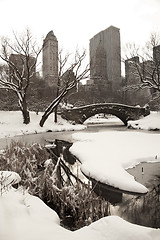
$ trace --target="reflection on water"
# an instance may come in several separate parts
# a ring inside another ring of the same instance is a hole
[[[127,173],[128,172],[135,177],[136,181],[137,181],[146,186],[147,187],[153,186],[154,184],[158,183],[158,175],[160,178],[160,163],[158,162],[153,163],[147,162],[149,163],[144,162],[142,163],[141,163],[132,168],[128,169],[127,168]]]
[[[51,140],[58,139],[72,142],[76,141],[72,138],[72,134],[74,133],[81,132],[93,132],[91,133],[98,132],[103,132],[115,130],[118,131],[126,131],[127,129],[125,125],[124,127],[124,124],[120,122],[107,122],[109,123],[93,124],[87,124],[87,128],[83,130],[76,131],[72,131],[54,132],[48,132],[33,134],[19,136],[11,137],[13,138],[8,138],[0,139],[0,149],[2,149],[5,147],[10,145],[11,141],[21,141],[28,144],[37,143],[42,144],[42,145],[46,144],[46,140]]]
[[[28,144],[38,143],[42,145],[45,145],[47,142],[47,140],[52,140],[56,139],[65,140],[71,142],[73,141],[72,137],[72,133],[73,135],[74,131],[68,131],[66,132],[47,132],[35,134],[31,134],[27,135],[17,136],[10,138],[0,139],[0,149],[3,149],[4,147],[9,146],[12,141],[19,141]]]
[[[72,134],[78,132],[85,132],[92,133],[97,132],[118,131],[141,131],[143,130],[137,130],[129,129],[120,121],[110,121],[108,122],[96,124],[86,124],[87,128],[83,130],[77,131],[52,132],[50,132],[35,134],[19,136],[13,137],[15,138],[10,138],[0,139],[0,149],[2,149],[5,147],[10,145],[11,141],[15,140],[16,141],[20,141],[27,144],[38,143],[43,145],[47,144],[47,140],[53,140],[58,139],[70,142],[76,141],[72,138]],[[160,163],[141,163],[135,167],[127,170],[129,173],[135,177],[137,181],[143,184],[148,188],[149,182],[156,183],[157,179],[156,175],[160,175]],[[148,132],[147,130],[148,134],[152,133],[153,134],[155,132]]]

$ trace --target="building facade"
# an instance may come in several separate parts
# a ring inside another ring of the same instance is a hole
[[[140,105],[142,106],[149,102],[149,101],[152,97],[151,88],[145,88],[141,87],[142,83],[142,80],[140,79],[145,79],[150,78],[150,74],[152,74],[153,68],[153,61],[148,60],[146,61],[140,62],[138,55],[125,61],[125,78],[124,87],[124,101],[126,104],[133,105]]]
[[[94,83],[99,85],[103,85],[107,93],[108,89],[114,92],[118,90],[119,90],[121,83],[121,53],[120,34],[120,30],[113,26],[111,26],[105,30],[100,32],[93,37],[90,41],[90,75],[91,81],[95,82]]]
[[[154,72],[154,77],[157,82],[159,82],[160,80],[160,45],[153,47],[153,60],[155,69]]]
[[[48,84],[50,86],[56,85],[57,84],[58,76],[58,42],[56,37],[53,32],[54,31],[50,31],[47,35],[43,42],[42,58],[43,64],[42,68],[43,78]]]
[[[153,59],[158,66],[160,65],[160,45],[153,47]]]

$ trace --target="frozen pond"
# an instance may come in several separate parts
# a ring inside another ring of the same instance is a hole
[[[128,172],[135,177],[136,181],[137,181],[146,186],[147,187],[148,187],[152,186],[158,182],[158,180],[157,176],[159,176],[160,178],[160,163],[148,163],[144,162],[139,164],[133,168],[127,169],[127,173]]]
[[[10,138],[0,139],[0,147],[2,150],[5,146],[9,145],[12,140],[19,141],[29,144],[35,143],[39,143],[43,145],[47,144],[47,140],[51,141],[57,139],[66,141],[70,142],[74,142],[75,141],[72,136],[72,134],[78,132],[78,131],[66,131],[62,132],[48,132],[44,133],[27,135],[17,136],[13,138]],[[147,187],[151,182],[153,183],[157,181],[156,175],[160,175],[160,163],[141,163],[135,167],[127,170],[127,171],[135,177],[137,181],[143,184]],[[128,129],[121,121],[117,121],[117,119],[113,118],[112,118],[108,120],[110,121],[103,122],[91,123],[85,124],[87,124],[87,128],[85,130],[81,130],[80,132],[94,133],[101,132],[106,132],[111,131],[115,132],[119,131],[123,132],[130,131],[142,131],[140,130],[136,130]],[[155,132],[147,132],[148,134],[152,133],[153,134]]]
[[[10,142],[14,140],[17,141],[22,141],[22,142],[30,144],[35,143],[39,143],[43,145],[47,143],[47,140],[51,140],[58,139],[66,141],[72,142],[76,141],[72,138],[72,134],[78,132],[78,131],[64,131],[62,132],[46,132],[35,134],[31,134],[27,135],[17,136],[9,138],[1,138],[0,141],[0,149],[2,149],[6,146],[10,144]],[[131,131],[129,128],[128,130],[121,121],[115,121],[115,119],[112,120],[114,121],[110,121],[102,123],[92,124],[88,124],[86,129],[82,130],[79,131],[81,132],[90,132],[92,133],[97,132],[116,131]]]

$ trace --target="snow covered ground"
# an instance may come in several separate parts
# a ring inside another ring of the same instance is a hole
[[[29,134],[36,133],[45,132],[49,130],[54,131],[58,131],[77,130],[81,130],[87,127],[83,125],[73,125],[69,123],[65,120],[60,117],[59,116],[58,123],[55,124],[53,119],[53,115],[50,115],[43,127],[40,127],[39,124],[42,114],[41,111],[38,115],[34,112],[30,112],[31,122],[27,125],[23,124],[23,120],[22,115],[20,111],[0,111],[0,138],[8,137],[12,137],[18,135]]]
[[[134,128],[135,129],[152,130],[160,130],[160,112],[151,112],[151,114],[139,120],[135,121],[129,121],[128,123],[128,127]]]
[[[8,183],[2,182],[2,173],[0,173],[0,240],[50,240],[71,239],[78,240],[82,239],[103,240],[160,240],[160,229],[152,229],[132,224],[125,221],[117,216],[111,216],[103,218],[96,222],[75,232],[72,232],[59,226],[59,219],[56,213],[45,205],[40,199],[32,196],[20,189],[17,190],[11,187]],[[159,148],[160,136],[159,132],[150,133],[128,131],[124,132],[111,131],[106,133],[98,133],[92,134],[82,133],[74,134],[73,137],[77,139],[72,148],[72,152],[78,156],[82,162],[82,168],[84,172],[89,173],[105,182],[117,187],[131,189],[136,191],[145,192],[147,189],[142,185],[135,182],[133,178],[125,172],[125,168],[134,165],[143,160],[160,161],[160,152]],[[47,121],[43,129],[38,126],[41,114],[31,113],[31,122],[28,126],[22,124],[21,112],[0,112],[0,138],[16,135],[34,133],[50,130],[57,131],[84,129],[84,126],[78,125],[72,125],[63,120],[57,124],[53,124],[52,116]],[[130,126],[149,130],[155,128],[160,130],[160,113],[153,113],[147,117],[140,119],[142,120],[129,122]],[[19,182],[20,177],[15,174],[11,175],[8,176],[14,178]],[[100,164],[103,167],[99,168]],[[96,165],[97,160],[99,164]]]
[[[53,115],[50,115],[43,127],[40,127],[39,124],[42,114],[41,111],[38,115],[34,112],[30,112],[31,122],[27,125],[23,124],[23,122],[22,115],[20,111],[0,111],[0,138],[11,137],[18,135],[30,134],[35,133],[45,132],[49,130],[56,131],[60,131],[81,130],[86,128],[86,125],[73,125],[68,122],[60,117],[58,119],[58,123],[55,124],[53,121]],[[139,120],[135,121],[130,121],[129,120],[128,125],[136,129],[144,129],[148,130],[155,129],[159,129],[160,131],[160,112],[153,112],[148,116]],[[111,117],[107,119],[108,118],[99,118],[95,117],[97,118],[92,118],[86,121],[85,123],[97,123],[114,122],[121,121],[117,118]]]
[[[0,207],[0,239],[3,240],[60,240],[80,240],[84,239],[91,240],[153,240],[159,240],[160,233],[160,229],[154,229],[140,226],[132,224],[128,222],[117,216],[109,216],[101,219],[95,222],[90,225],[79,230],[73,232],[65,229],[59,225],[59,218],[57,214],[43,203],[39,198],[32,196],[26,192],[19,188],[18,190],[13,188],[8,182],[13,180],[14,177],[16,183],[17,182],[20,181],[20,177],[14,173],[8,172],[7,186],[5,181],[1,184]],[[0,172],[0,176],[2,176],[2,172]],[[7,176],[7,173],[4,174]]]

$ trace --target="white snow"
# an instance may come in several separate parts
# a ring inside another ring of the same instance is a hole
[[[31,122],[27,125],[23,124],[23,120],[22,115],[20,111],[0,111],[0,138],[11,137],[18,135],[29,134],[36,133],[45,132],[49,130],[53,131],[57,131],[76,130],[81,130],[87,127],[83,125],[73,125],[60,117],[58,119],[58,123],[54,123],[54,116],[52,113],[49,117],[43,127],[40,127],[39,124],[41,117],[43,113],[41,111],[38,115],[34,112],[30,112]]]
[[[3,193],[0,197],[0,240],[39,240],[62,239],[65,237],[66,240],[73,239],[72,232],[68,231],[65,229],[59,226],[59,218],[57,214],[43,203],[39,198],[32,196],[27,193],[23,192],[23,190],[16,190],[13,188]]]
[[[0,239],[3,240],[52,240],[73,240],[80,240],[84,239],[91,240],[129,240],[158,240],[160,235],[160,229],[154,229],[140,226],[129,223],[117,216],[111,216],[103,218],[93,223],[89,226],[80,229],[80,230],[72,232],[63,228],[59,224],[59,218],[57,214],[43,203],[39,198],[32,196],[26,192],[19,188],[18,190],[12,187],[0,195]],[[15,181],[17,178],[17,174],[12,176],[10,174],[11,180],[15,175]]]
[[[135,129],[139,129],[152,130],[160,130],[160,112],[151,112],[151,114],[139,120],[135,121],[128,121],[128,127],[131,127]]]
[[[153,229],[144,227],[129,223],[121,218],[116,216],[110,216],[103,218],[94,223],[93,223],[89,226],[85,227],[81,229],[76,232],[77,236],[79,233],[82,239],[103,240],[154,240],[159,240],[160,238],[160,230]]]
[[[148,190],[142,185],[135,181],[131,175],[125,171],[125,169],[135,165],[142,161],[148,160],[153,161],[160,161],[160,150],[159,146],[160,138],[160,134],[151,134],[135,132],[127,132],[110,131],[112,132],[100,133],[102,132],[94,133],[77,133],[73,134],[73,138],[77,140],[72,146],[70,150],[73,154],[79,158],[82,163],[81,167],[83,172],[87,175],[106,184],[125,190],[140,193],[144,193]]]
[[[27,125],[23,124],[23,120],[22,115],[20,111],[0,111],[0,138],[10,137],[18,135],[29,134],[36,133],[45,132],[49,130],[54,131],[81,130],[86,128],[86,126],[84,125],[73,125],[60,117],[58,117],[58,123],[53,123],[54,116],[55,115],[51,114],[44,125],[44,127],[40,127],[39,124],[41,117],[43,113],[39,112],[38,116],[35,112],[30,112],[31,122]],[[153,112],[148,116],[143,118],[137,121],[129,121],[129,126],[131,126],[137,128],[141,127],[141,129],[147,129],[145,130],[156,129],[160,129],[160,112]],[[103,118],[102,119],[98,118],[91,118],[90,123],[94,123],[115,122],[120,121],[117,117],[116,119],[112,117],[111,117],[107,119]]]
[[[159,149],[160,136],[159,132],[155,134],[141,132],[125,131],[127,132],[113,131],[107,131],[109,132],[87,133],[76,133],[71,136],[77,140],[72,146],[70,150],[82,163],[81,169],[86,175],[91,177],[98,181],[123,190],[128,191],[139,193],[147,193],[147,188],[141,184],[135,181],[134,177],[125,171],[126,168],[132,167],[141,162],[149,161],[151,162],[160,161],[160,147]],[[152,125],[152,128],[160,129],[160,112],[153,112],[148,116],[141,119],[137,121],[133,121],[128,124],[135,125],[138,121],[141,126],[142,130],[144,125],[144,129],[150,130]]]
[[[121,123],[123,124],[121,120],[117,118],[113,117],[115,116],[109,115],[105,116],[102,114],[96,114],[95,116],[91,117],[85,121],[85,124],[89,124],[87,123],[92,124],[107,123],[111,122],[112,123]]]
[[[160,229],[154,229],[131,224],[116,216],[111,216],[103,218],[88,226],[74,232],[65,229],[59,226],[59,219],[56,213],[48,207],[38,198],[30,195],[19,188],[18,190],[10,187],[0,192],[0,240],[50,240],[54,239],[58,240],[63,239],[78,240],[82,239],[93,240],[141,240],[160,240]],[[121,188],[143,192],[147,191],[145,187],[134,181],[133,177],[126,173],[125,169],[130,166],[133,166],[142,160],[160,161],[160,152],[159,148],[160,136],[159,132],[149,133],[128,131],[124,132],[112,131],[106,133],[84,134],[86,133],[73,134],[77,140],[72,147],[72,151],[79,157],[82,162],[82,170],[99,178],[103,181]],[[31,122],[28,126],[22,124],[21,112],[0,112],[0,138],[8,136],[12,136],[37,132],[44,132],[48,130],[59,131],[63,130],[80,129],[84,127],[70,124],[63,120],[60,124],[53,124],[52,115],[43,128],[38,125],[41,114],[31,113]],[[160,113],[155,113],[138,121],[139,126],[143,129],[153,129],[152,124],[155,129],[160,129]],[[7,185],[15,179],[16,182],[20,181],[20,177],[16,173],[4,172],[1,176],[6,173],[7,181]],[[1,191],[6,183],[1,181]],[[134,125],[134,122],[129,123]]]

